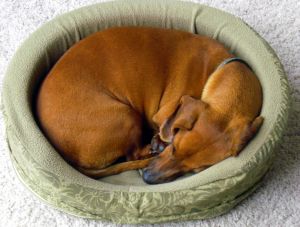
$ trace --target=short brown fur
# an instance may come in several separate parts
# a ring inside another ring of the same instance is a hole
[[[225,59],[233,57],[223,45],[210,38],[181,31],[155,28],[122,27],[109,29],[93,34],[74,45],[62,56],[44,80],[38,93],[36,113],[41,127],[46,136],[63,157],[82,173],[95,178],[119,173],[127,170],[147,167],[144,176],[145,181],[149,183],[159,183],[171,180],[187,172],[202,170],[230,156],[237,155],[257,131],[262,123],[262,117],[258,117],[262,103],[262,90],[258,79],[247,66],[239,62],[232,62],[217,70],[217,66]],[[145,140],[145,124],[155,132],[159,133],[160,139],[168,143],[163,152],[152,158],[150,142]],[[126,157],[128,162],[112,165],[117,160],[122,157]]]

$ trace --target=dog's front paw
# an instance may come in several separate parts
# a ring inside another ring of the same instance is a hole
[[[163,152],[163,151],[167,145],[167,143],[166,143],[160,139],[159,135],[157,134],[155,135],[154,135],[151,141],[151,145],[150,152],[152,154],[158,154],[162,152]]]

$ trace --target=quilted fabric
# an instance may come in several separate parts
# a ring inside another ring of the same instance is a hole
[[[124,0],[98,4],[82,8],[58,17],[40,28],[27,39],[16,53],[7,71],[3,86],[3,113],[5,117],[7,140],[10,148],[12,161],[22,182],[39,197],[58,209],[78,216],[111,221],[119,223],[152,223],[207,218],[219,215],[227,211],[251,193],[257,187],[273,161],[276,147],[279,143],[287,121],[289,106],[289,88],[284,71],[278,58],[270,46],[254,31],[238,18],[216,9],[197,4],[167,0],[159,1],[135,0]],[[66,50],[81,39],[97,31],[114,26],[147,26],[177,29],[210,36],[225,44],[234,54],[246,60],[258,76],[263,88],[263,105],[261,114],[266,119],[258,134],[237,158],[230,158],[198,174],[186,177],[173,182],[159,185],[145,185],[138,174],[134,171],[96,181],[84,176],[71,167],[62,159],[45,138],[36,124],[33,114],[35,91],[49,70]]]

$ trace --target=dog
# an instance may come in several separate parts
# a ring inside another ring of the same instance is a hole
[[[93,178],[98,178],[136,169],[143,169],[143,178],[146,183],[153,184],[169,182],[186,173],[199,172],[231,156],[237,156],[262,125],[263,117],[259,116],[262,104],[262,88],[256,76],[246,63],[232,55],[220,42],[208,37],[177,30],[146,27],[114,27],[93,34],[75,44],[56,63],[42,82],[37,95],[36,104],[36,116],[42,131],[63,158],[83,174]]]

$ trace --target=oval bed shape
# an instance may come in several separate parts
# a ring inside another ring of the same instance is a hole
[[[120,223],[151,223],[209,218],[225,213],[255,190],[272,164],[276,147],[280,141],[287,121],[289,106],[289,89],[286,77],[280,62],[273,50],[258,34],[241,20],[225,12],[207,6],[191,3],[170,1],[125,0],[97,4],[85,7],[60,16],[42,26],[25,41],[14,56],[7,71],[3,86],[3,101],[2,108],[5,119],[7,140],[13,164],[22,182],[39,197],[55,208],[80,217],[105,220]],[[146,185],[136,170],[98,180],[94,180],[83,175],[66,163],[45,138],[37,125],[32,111],[36,92],[41,82],[55,63],[67,49],[83,38],[95,32],[114,26],[146,26],[177,29],[209,36],[221,42],[233,53],[247,62],[258,77],[263,87],[263,104],[261,114],[265,120],[259,132],[238,157],[231,157],[197,174],[181,178],[173,182],[156,185]]]

